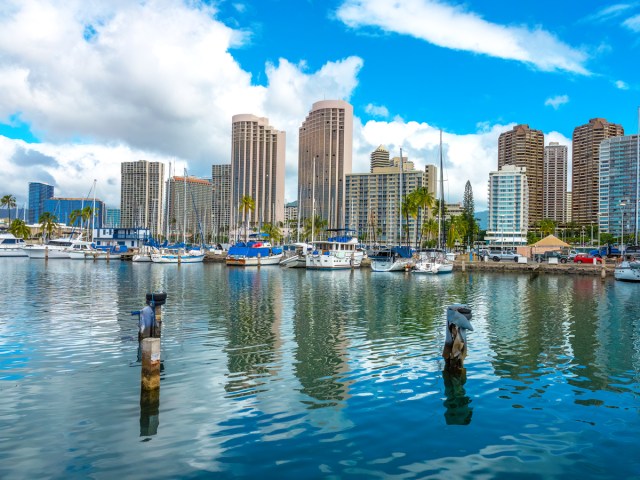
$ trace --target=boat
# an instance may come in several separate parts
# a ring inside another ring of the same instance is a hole
[[[615,267],[614,272],[614,277],[616,280],[630,282],[640,282],[640,261],[636,260],[635,257],[627,256],[622,262]]]
[[[439,252],[422,252],[419,254],[419,258],[415,263],[412,272],[418,274],[438,274],[451,273],[453,270],[453,263],[449,260],[444,252]]]
[[[153,263],[170,264],[179,264],[202,263],[204,260],[205,254],[198,250],[188,250],[185,248],[181,248],[177,249],[161,249],[157,252],[149,254]]]
[[[308,253],[313,251],[314,249],[313,245],[301,242],[297,242],[292,245],[295,247],[293,255],[283,259],[280,261],[280,265],[290,268],[306,268],[306,257]]]
[[[359,247],[360,243],[356,236],[352,234],[353,230],[349,229],[332,229],[328,232],[335,232],[339,234],[324,241],[316,241],[314,251],[306,256],[306,268],[312,270],[335,270],[342,269],[359,268],[365,253]]]
[[[226,265],[231,266],[255,266],[278,265],[284,257],[283,248],[272,246],[270,242],[258,240],[258,234],[252,234],[247,242],[238,242],[229,248],[225,261]]]
[[[77,248],[81,248],[81,244],[90,245],[90,242],[83,241],[80,239],[75,239],[71,237],[61,237],[63,238],[52,239],[46,244],[38,244],[26,245],[23,249],[26,254],[32,259],[49,259],[70,258],[69,253],[75,245]]]
[[[410,269],[413,265],[413,250],[409,247],[402,246],[389,249],[378,251],[375,256],[371,258],[371,269],[375,272],[381,272],[404,271]]]
[[[413,268],[413,273],[422,274],[438,274],[451,273],[453,270],[453,260],[456,256],[452,253],[447,253],[444,249],[446,243],[445,238],[444,211],[444,191],[443,168],[442,145],[442,131],[440,131],[440,145],[439,149],[440,163],[440,173],[439,184],[440,196],[438,218],[438,249],[419,253],[419,258],[416,262]]]
[[[73,244],[69,252],[69,258],[77,260],[102,260],[121,259],[120,254],[127,250],[125,246],[123,250],[120,246],[97,247],[91,243],[87,242]]]
[[[23,249],[26,245],[23,239],[16,238],[13,234],[8,233],[0,234],[0,257],[27,257],[26,253]]]

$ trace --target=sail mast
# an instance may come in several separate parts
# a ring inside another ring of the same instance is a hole
[[[444,221],[444,205],[443,172],[443,165],[442,142],[442,130],[440,130],[439,135],[439,152],[440,172],[439,187],[440,191],[439,214],[439,236],[440,248],[445,248],[446,241],[446,237]]]
[[[312,208],[311,231],[311,242],[313,245],[314,239],[315,216],[315,174],[316,158],[315,155],[313,160],[312,177]]]
[[[403,192],[403,167],[402,148],[400,148],[400,162],[399,167],[400,165],[399,186],[399,240],[398,245],[401,246],[402,244],[402,214]]]
[[[640,105],[638,108],[638,126],[636,154],[636,188],[635,211],[636,212],[635,219],[635,245],[638,246],[638,234],[639,230],[638,228],[639,216],[640,188],[640,122]]]

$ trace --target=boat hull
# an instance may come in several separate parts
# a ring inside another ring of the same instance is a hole
[[[640,282],[640,263],[636,262],[632,263],[628,262],[624,262],[615,268],[614,273],[614,278],[619,281],[632,282]]]
[[[27,253],[22,249],[24,248],[0,248],[0,258],[3,257],[28,257]]]
[[[377,272],[383,272],[404,271],[412,267],[412,263],[410,259],[400,259],[392,262],[388,261],[373,260],[371,263],[371,267],[372,271]]]
[[[234,256],[228,256],[225,260],[226,265],[231,266],[240,266],[244,267],[251,266],[258,266],[279,265],[283,257],[282,253],[265,257],[256,257]]]
[[[333,252],[330,254],[311,254],[306,256],[306,268],[310,270],[337,270],[344,269],[359,268],[361,264],[363,256],[361,252],[351,255],[338,256]]]
[[[48,248],[43,246],[31,246],[29,247],[25,247],[24,250],[27,255],[30,259],[66,259],[70,258],[68,251],[61,249]]]
[[[453,270],[453,264],[449,263],[440,263],[436,262],[434,263],[419,263],[414,266],[413,273],[420,274],[442,274],[451,273]]]
[[[153,263],[168,264],[183,264],[202,263],[204,259],[204,254],[197,255],[185,254],[151,254],[151,260]]]
[[[306,260],[304,256],[300,255],[295,255],[285,259],[280,262],[280,265],[289,268],[306,268]]]

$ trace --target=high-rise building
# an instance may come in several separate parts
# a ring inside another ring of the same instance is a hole
[[[228,234],[230,223],[231,199],[231,164],[224,164],[220,165],[212,165],[212,225],[215,238],[221,235]]]
[[[105,220],[103,226],[109,228],[118,228],[120,225],[120,209],[114,208],[110,208],[106,207]]]
[[[602,141],[600,145],[599,186],[599,227],[601,232],[611,234],[619,238],[624,231],[624,237],[628,239],[636,234],[636,227],[638,219],[638,191],[639,155],[640,147],[638,135],[614,137]]]
[[[70,198],[54,197],[44,201],[43,212],[49,212],[57,217],[57,223],[62,223],[71,226],[79,226],[82,220],[78,217],[72,225],[71,217],[72,211],[79,211],[86,207],[90,207],[95,208],[93,217],[88,220],[90,228],[102,228],[105,211],[105,204],[100,200],[96,198],[94,207],[94,199],[78,198]],[[88,228],[85,220],[83,228]]]
[[[44,201],[51,198],[54,196],[54,187],[47,184],[36,182],[30,182],[29,185],[28,212],[28,224],[36,224],[39,220],[40,216],[44,211]]]
[[[298,188],[298,196],[300,200],[300,213],[302,218],[311,218],[314,214],[327,221],[328,228],[345,228],[345,176],[352,171],[353,107],[343,100],[325,100],[314,103],[310,112],[299,129]]]
[[[297,221],[298,217],[298,202],[294,201],[286,204],[285,207],[285,224],[289,226],[289,223],[293,221]]]
[[[164,164],[157,162],[152,162],[144,160],[133,162],[122,162],[121,167],[121,198],[120,202],[121,218],[121,228],[127,228],[140,227],[149,229],[152,236],[156,237],[163,232],[163,226],[164,210],[163,206],[164,192]]]
[[[583,226],[598,222],[597,218],[599,195],[599,155],[600,143],[607,138],[625,135],[621,125],[611,123],[602,118],[593,118],[587,124],[576,127],[573,133],[572,160],[572,221]]]
[[[411,162],[403,161],[403,173],[399,170],[399,157],[396,166],[378,167],[374,168],[372,173],[355,173],[346,175],[346,227],[355,229],[360,237],[371,243],[375,242],[390,245],[397,245],[403,243],[406,238],[406,232],[400,239],[400,199],[421,187],[425,187],[436,197],[435,188],[429,188],[429,175],[435,178],[435,166],[429,165],[424,171],[416,170]],[[408,228],[410,242],[415,240],[416,224],[422,222],[426,218],[427,212],[421,212],[420,218],[409,217],[408,223],[403,213],[403,229]],[[402,194],[400,186],[402,182]]]
[[[544,155],[544,134],[541,130],[530,129],[528,125],[516,125],[511,131],[502,133],[499,138],[498,151],[498,170],[507,165],[525,168],[529,190],[528,221],[531,226],[543,219],[543,177]]]
[[[245,221],[240,211],[242,198],[246,196],[251,197],[255,204],[254,210],[247,213],[247,224],[256,226],[266,223],[284,222],[284,216],[285,137],[285,133],[270,126],[267,118],[246,114],[233,115],[232,122],[231,198],[231,227],[238,233]]]
[[[525,167],[518,167],[511,165],[505,165],[498,171],[490,172],[489,176],[488,197],[488,221],[485,239],[491,243],[504,246],[527,245],[527,235],[529,222],[528,217],[529,195],[528,178]]]
[[[568,223],[572,222],[572,192],[567,192],[566,197],[566,213],[567,223]]]
[[[390,160],[390,155],[388,151],[385,146],[381,145],[377,149],[372,152],[370,158],[370,173],[373,173],[373,169],[381,167],[387,167],[391,165]]]
[[[558,224],[567,224],[566,208],[567,202],[567,177],[568,147],[557,142],[551,142],[544,150],[543,197],[543,218],[553,220]]]
[[[188,176],[174,176],[167,181],[169,235],[171,239],[181,240],[184,233],[188,241],[192,241],[196,238],[200,238],[200,228],[204,236],[211,231],[212,185],[209,180]]]

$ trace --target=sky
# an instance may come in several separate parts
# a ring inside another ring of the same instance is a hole
[[[438,163],[438,134],[442,129],[446,201],[461,202],[466,182],[471,181],[476,210],[486,209],[488,172],[497,170],[497,142],[499,134],[522,122],[545,132],[545,145],[554,140],[570,147],[573,128],[599,116],[623,125],[627,134],[637,133],[640,98],[640,2],[563,2],[544,0],[528,2],[465,0],[218,0],[3,0],[0,4],[0,195],[14,194],[20,207],[28,201],[28,181],[54,184],[57,197],[85,197],[96,179],[96,196],[114,208],[120,205],[120,162],[143,159],[171,163],[177,173],[210,178],[212,164],[230,163],[231,116],[244,112],[267,117],[272,126],[286,132],[286,200],[297,198],[298,129],[316,100],[344,99],[354,106],[353,172],[368,172],[370,152],[382,143],[396,156],[400,148],[419,168]]]

